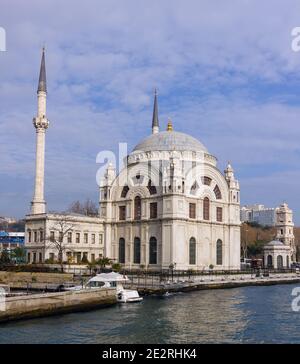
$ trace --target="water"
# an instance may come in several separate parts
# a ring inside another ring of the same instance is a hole
[[[171,295],[163,298],[153,297],[146,298],[143,302],[134,304],[122,304],[111,307],[83,313],[77,313],[45,318],[14,322],[0,325],[0,343],[149,343],[296,343],[300,343],[300,312],[293,312],[291,308],[292,297],[291,292],[296,285],[281,285],[265,287],[247,287],[232,289],[197,291],[188,293]]]

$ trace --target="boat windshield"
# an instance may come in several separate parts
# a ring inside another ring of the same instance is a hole
[[[102,287],[106,284],[104,282],[100,281],[92,281],[88,283],[87,286],[90,287]]]

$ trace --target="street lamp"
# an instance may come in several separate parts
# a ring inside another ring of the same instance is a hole
[[[171,263],[169,266],[170,271],[171,269],[172,281],[173,283],[174,270],[176,267],[176,263],[174,262],[175,263]]]

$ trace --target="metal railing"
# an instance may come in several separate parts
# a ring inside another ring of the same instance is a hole
[[[260,269],[234,270],[229,271],[227,270],[212,270],[208,271],[198,270],[177,270],[147,271],[125,270],[121,270],[120,273],[128,276],[130,282],[127,286],[150,287],[156,287],[162,285],[175,283],[179,284],[192,283],[197,277],[203,279],[213,279],[213,277],[230,276],[238,276],[249,275],[249,277],[268,277],[272,274],[278,274],[295,273],[295,269],[284,268],[280,269],[258,268]]]

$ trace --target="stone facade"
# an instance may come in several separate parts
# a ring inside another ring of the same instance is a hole
[[[293,214],[291,210],[286,203],[281,204],[276,210],[276,224],[275,224],[277,231],[276,240],[272,241],[264,246],[264,263],[265,267],[282,268],[290,268],[291,263],[296,261],[296,251],[294,231]]]
[[[144,268],[157,270],[167,269],[171,266],[177,269],[208,269],[210,265],[217,269],[240,269],[240,221],[239,214],[240,208],[239,183],[235,178],[231,164],[226,169],[224,175],[217,169],[217,159],[207,152],[200,143],[194,145],[187,135],[170,130],[166,132],[155,133],[150,137],[156,150],[152,151],[147,139],[136,147],[127,158],[127,165],[117,177],[113,167],[109,166],[101,187],[100,208],[100,215],[105,223],[105,254],[115,260],[122,263],[126,268],[135,269]],[[178,147],[184,137],[186,143],[182,149],[174,150],[166,141],[170,136]]]
[[[283,268],[290,268],[291,260],[291,254],[290,247],[286,245],[279,241],[271,241],[271,242],[264,246],[264,266],[266,267],[278,269]]]
[[[280,207],[276,209],[276,225],[277,232],[276,239],[280,241],[286,245],[290,248],[290,253],[292,261],[296,261],[296,249],[294,232],[293,213],[286,203],[283,203]]]
[[[84,256],[91,262],[99,258],[104,256],[104,233],[102,221],[97,217],[92,217],[76,215],[48,214],[26,215],[26,239],[27,261],[30,263],[42,263],[46,261],[57,261],[61,250],[62,254],[62,261],[70,263],[81,263]]]

